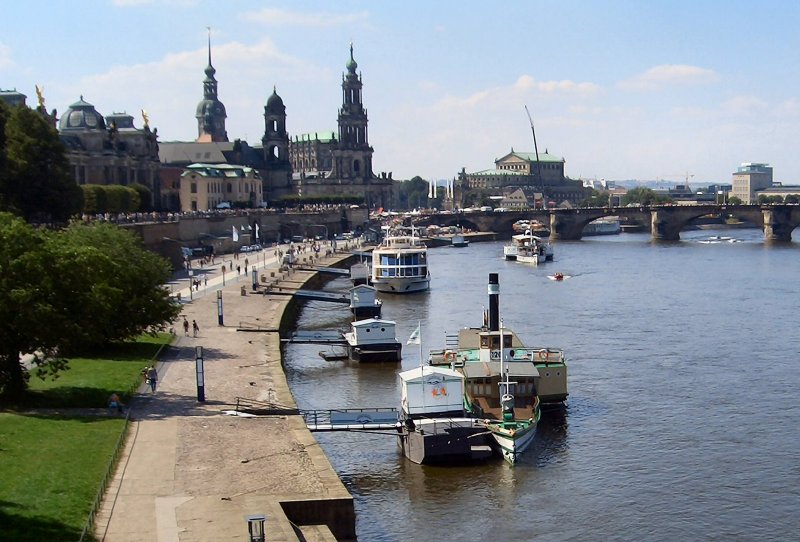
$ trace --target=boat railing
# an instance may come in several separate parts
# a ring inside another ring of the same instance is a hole
[[[553,364],[564,363],[566,360],[563,350],[558,348],[542,347],[515,347],[508,350],[508,356],[506,360],[511,362],[530,361],[537,363]],[[449,361],[459,368],[466,362],[473,362],[480,361],[480,349],[476,348],[469,349],[449,350],[444,352],[445,361]]]

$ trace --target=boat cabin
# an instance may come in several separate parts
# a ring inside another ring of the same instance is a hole
[[[371,318],[357,321],[352,323],[352,344],[359,345],[394,343],[397,342],[395,327],[395,322],[376,318]]]
[[[463,416],[464,378],[462,373],[448,368],[427,366],[423,366],[399,373],[402,382],[401,395],[401,408],[408,417],[457,416]]]

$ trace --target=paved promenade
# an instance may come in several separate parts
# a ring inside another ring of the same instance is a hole
[[[292,541],[304,539],[322,541],[355,539],[353,500],[299,416],[245,418],[223,415],[238,396],[295,408],[282,368],[278,332],[237,332],[237,326],[276,330],[290,298],[252,293],[251,265],[246,276],[236,274],[236,266],[256,262],[258,277],[272,273],[288,287],[298,287],[313,274],[296,270],[288,276],[279,272],[273,248],[260,253],[242,254],[225,275],[225,287],[218,264],[206,270],[208,279],[189,303],[188,279],[171,286],[184,302],[183,314],[190,324],[195,319],[200,329],[197,337],[183,335],[182,317],[175,323],[176,341],[167,358],[158,364],[159,382],[156,393],[141,391],[132,402],[130,433],[114,479],[106,495],[96,525],[96,539],[109,542],[248,541],[245,515],[266,514],[266,541]],[[195,346],[203,346],[205,365],[205,403],[196,401]],[[218,326],[216,290],[223,291],[224,326]],[[327,266],[345,257],[341,254],[323,256],[319,263]],[[240,295],[244,285],[248,295]]]

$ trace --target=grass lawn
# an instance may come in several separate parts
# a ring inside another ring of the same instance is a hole
[[[70,418],[0,413],[0,470],[2,477],[0,484],[0,524],[2,528],[2,540],[6,542],[57,540],[78,540],[118,439],[125,424],[124,418]]]
[[[162,344],[170,342],[170,334],[161,334],[156,337],[143,336],[137,342],[111,346],[91,358],[70,358],[69,369],[58,374],[57,378],[43,380],[32,374],[29,383],[29,392],[21,406],[28,408],[102,408],[106,406],[108,398],[113,391],[119,393],[125,403],[130,398],[126,396],[141,380],[140,373],[155,355]]]
[[[125,425],[125,418],[97,416],[68,416],[66,409],[59,415],[43,412],[37,413],[35,408],[105,408],[108,397],[112,392],[125,393],[141,381],[140,372],[145,365],[149,364],[161,345],[170,341],[171,337],[165,334],[156,338],[144,337],[137,342],[108,348],[96,358],[75,358],[70,360],[70,370],[62,372],[57,379],[43,381],[32,375],[28,396],[13,410],[0,411],[0,539],[4,542],[52,540],[78,540],[116,444]]]

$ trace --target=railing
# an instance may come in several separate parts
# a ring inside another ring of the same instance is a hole
[[[272,415],[296,415],[300,413],[299,409],[271,401],[266,402],[242,397],[235,397],[236,403],[235,412],[244,412],[253,414]]]
[[[301,410],[300,413],[309,429],[315,431],[350,430],[355,429],[368,430],[372,429],[377,430],[395,426],[399,416],[397,408],[351,408],[347,409],[309,410]]]

